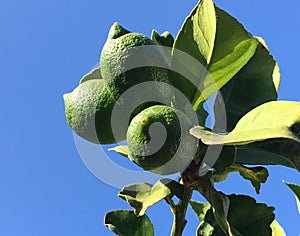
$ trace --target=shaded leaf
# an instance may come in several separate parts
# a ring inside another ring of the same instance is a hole
[[[149,207],[163,199],[169,196],[175,195],[181,198],[183,194],[183,187],[179,183],[169,179],[162,179],[157,182],[153,185],[144,183],[133,184],[126,186],[119,192],[119,196],[130,204],[134,209],[135,214],[140,216],[144,214],[148,207]]]
[[[272,236],[286,236],[284,229],[283,229],[279,223],[275,220],[270,224],[272,225],[270,225],[272,232]]]
[[[155,30],[153,28],[151,35],[151,40],[158,45],[163,47],[158,47],[158,49],[162,50],[164,54],[166,57],[166,62],[167,60],[170,64],[171,63],[172,49],[174,43],[174,39],[172,35],[167,31],[163,32],[160,36],[159,33]],[[171,72],[172,71],[168,72],[171,73]]]
[[[228,215],[228,219],[235,229],[237,229],[241,234],[245,236],[249,235],[270,235],[270,225],[273,221],[275,217],[274,212],[274,207],[270,207],[263,203],[257,203],[256,200],[248,196],[238,195],[229,195],[230,203],[230,209]]]
[[[89,80],[96,79],[102,79],[101,73],[100,70],[100,66],[99,66],[95,68],[91,71],[85,75],[84,75],[80,81],[80,84]]]
[[[160,35],[159,34],[156,30],[152,30],[151,36],[151,40],[157,44],[161,46],[172,47],[173,47],[174,42],[174,38],[173,37],[170,33],[166,31]]]
[[[264,45],[265,43],[259,38],[260,42],[256,49],[254,56],[249,61],[227,84],[220,89],[214,104],[215,122],[214,130],[218,130],[222,123],[227,122],[226,130],[231,131],[242,116],[257,106],[269,101],[276,100],[278,88],[279,87],[280,75],[277,63],[269,53],[268,49]],[[225,106],[226,113],[223,112]]]
[[[201,176],[203,177],[199,178],[197,188],[200,193],[206,198],[211,205],[213,209],[213,215],[217,225],[226,236],[233,236],[231,227],[230,226],[228,221],[227,220],[227,216],[230,202],[227,196],[221,192],[217,191],[213,186],[211,180],[206,176]],[[209,226],[209,233],[211,228]]]
[[[268,140],[257,142],[246,145],[242,145],[236,146],[237,151],[236,154],[236,158],[237,162],[244,164],[253,165],[281,165],[296,169],[300,172],[300,146],[298,142],[287,139],[271,139]]]
[[[223,172],[226,168],[232,165],[235,161],[235,159],[236,151],[234,146],[223,146],[218,158],[216,162],[213,167],[213,168],[219,172]]]
[[[284,139],[273,139],[275,140],[265,141],[259,142],[247,145],[237,146],[236,149],[236,162],[241,164],[254,165],[282,165],[287,167],[294,168],[300,171],[300,150],[299,145],[288,141]]]
[[[212,206],[208,203],[205,203],[193,201],[191,201],[189,202],[192,208],[196,214],[199,220],[202,221],[203,221],[207,212],[211,207]]]
[[[288,183],[286,182],[284,183],[292,190],[295,195],[296,200],[298,207],[298,211],[300,215],[300,186],[292,183]]]
[[[240,195],[229,195],[230,204],[228,212],[228,222],[230,223],[234,235],[252,236],[255,235],[271,235],[272,231],[270,226],[275,217],[274,212],[273,214],[274,208],[261,203],[257,203],[254,199],[248,196]],[[217,224],[213,214],[213,210],[211,207],[206,213],[204,220],[200,224],[196,235],[205,235],[221,236],[225,235],[221,230]]]
[[[139,217],[135,215],[133,211],[123,210],[117,210],[106,213],[104,220],[104,224],[113,232],[117,235],[124,236],[154,236],[154,228],[150,220],[147,215],[139,216]]]

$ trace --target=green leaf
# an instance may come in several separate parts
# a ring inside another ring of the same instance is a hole
[[[180,66],[190,71],[193,84],[181,76],[173,76],[174,83],[176,87],[181,89],[191,102],[194,102],[194,107],[195,111],[204,101],[225,84],[247,63],[254,54],[258,41],[251,36],[238,21],[222,10],[214,6],[211,0],[201,0],[198,4],[192,11],[185,21],[175,40],[173,54],[174,59],[171,65],[176,67]],[[176,49],[187,53],[200,62],[204,66],[201,69],[189,60],[178,58],[175,48]],[[207,76],[207,70],[209,73]]]
[[[264,42],[261,38],[258,38],[260,42],[256,49],[254,56],[249,61],[227,84],[220,89],[220,93],[218,93],[214,106],[215,116],[215,124],[214,129],[218,129],[219,125],[225,120],[227,124],[226,130],[231,131],[242,116],[257,106],[269,101],[276,100],[277,98],[277,94],[280,78],[279,68],[276,62],[269,52]],[[221,111],[224,110],[224,104],[226,113]]]
[[[109,148],[108,151],[114,151],[120,154],[125,157],[129,158],[132,161],[133,160],[131,156],[127,145],[119,145],[112,148]]]
[[[253,38],[242,41],[234,47],[232,52],[228,54],[218,61],[214,63],[209,65],[209,74],[204,78],[203,85],[203,89],[199,97],[195,100],[194,108],[196,108],[202,103],[210,97],[214,93],[221,88],[247,63],[254,54],[258,43],[256,39]]]
[[[240,165],[236,165],[234,166],[238,169],[237,170],[242,177],[250,181],[252,185],[253,185],[255,189],[257,194],[259,194],[261,183],[265,183],[266,182],[269,175],[267,169],[263,167],[258,167],[248,168]]]
[[[249,112],[241,118],[233,130],[229,133],[224,135],[216,134],[204,129],[203,127],[196,127],[191,129],[191,134],[200,139],[207,145],[218,145],[222,144],[227,145],[241,145],[274,138],[284,138],[300,142],[300,103],[291,101],[272,101],[267,103],[266,103],[259,106]]]
[[[222,144],[227,145],[236,145],[237,152],[236,157],[237,162],[244,164],[252,164],[256,165],[261,164],[280,164],[300,170],[300,141],[299,137],[300,129],[300,103],[291,101],[272,101],[261,105],[252,110],[240,119],[235,128],[230,133],[223,135],[213,133],[201,127],[192,128],[190,132],[204,143],[208,145],[218,145]]]
[[[255,189],[257,194],[259,194],[261,183],[265,183],[267,180],[269,173],[268,175],[268,170],[265,168],[260,166],[251,168],[250,167],[246,167],[239,164],[234,164],[227,168],[222,172],[215,172],[213,175],[214,182],[218,182],[222,181],[226,179],[229,173],[235,172],[239,172],[239,173],[244,179],[249,180]]]
[[[289,183],[285,182],[286,185],[292,190],[295,195],[296,200],[298,207],[298,211],[300,215],[300,186],[296,185],[297,184]]]
[[[272,139],[253,143],[246,145],[242,145],[236,146],[237,151],[236,158],[237,162],[244,164],[255,165],[281,165],[296,169],[300,172],[300,147],[299,142],[287,139],[279,138],[277,139]]]
[[[270,226],[275,217],[274,212],[273,214],[274,208],[261,203],[257,203],[254,199],[248,196],[240,195],[228,195],[230,202],[227,219],[231,226],[234,235],[250,236],[257,235],[271,235],[272,231]],[[200,224],[197,233],[198,236],[202,235],[205,236],[211,235],[216,236],[221,236],[225,235],[217,224],[213,214],[213,210],[211,207],[206,213],[204,219]]]
[[[172,49],[174,43],[174,39],[172,35],[167,31],[163,32],[160,36],[159,33],[155,30],[153,28],[151,35],[151,40],[158,45],[162,47],[158,47],[164,54],[168,62],[171,63]],[[172,71],[168,72],[171,73],[171,72]]]
[[[216,21],[215,10],[213,4],[211,0],[201,0],[197,5],[192,11],[190,15],[186,19],[175,40],[174,47],[179,50],[187,53],[199,61],[202,65],[206,65],[211,58],[214,45],[215,36],[216,32]]]
[[[207,176],[203,176],[199,178],[197,187],[199,192],[208,200],[211,205],[213,209],[213,212],[214,218],[217,223],[219,228],[224,232],[226,236],[233,236],[231,227],[230,226],[228,221],[227,220],[228,211],[230,202],[227,196],[221,192],[217,191],[213,186],[211,180]]]
[[[231,166],[235,161],[235,159],[236,151],[234,146],[223,146],[218,158],[216,162],[213,167],[213,168],[219,172],[220,172],[224,171],[227,167]]]
[[[139,217],[135,215],[133,211],[123,210],[117,210],[106,213],[104,221],[105,226],[106,226],[113,232],[117,235],[124,236],[154,236],[154,229],[153,225],[147,215],[139,216]]]
[[[195,13],[192,18],[193,24],[193,38],[194,38],[200,52],[204,57],[206,60],[207,64],[209,64],[213,53],[216,34],[216,15],[214,5],[212,1],[210,0],[204,0],[200,1]]]
[[[178,88],[192,103],[197,93],[202,90],[202,85],[203,73],[206,73],[207,60],[209,61],[211,57],[214,45],[216,26],[215,10],[211,0],[201,0],[191,12],[184,22],[175,40],[173,48],[171,66],[173,72],[171,77],[173,85]],[[180,74],[176,72],[178,70]]]
[[[80,81],[80,84],[86,81],[94,79],[102,79],[101,73],[100,70],[100,66],[99,66],[95,68],[91,71],[85,75],[84,75]]]
[[[119,196],[130,204],[134,209],[135,214],[142,216],[148,208],[161,200],[169,196],[174,195],[178,196],[180,198],[183,194],[183,186],[178,183],[172,180],[168,179],[162,179],[157,182],[153,185],[144,183],[133,184],[126,186],[120,191]]]
[[[193,201],[191,201],[189,202],[192,208],[197,215],[197,216],[200,221],[204,221],[205,216],[207,212],[211,207],[212,206],[208,203],[205,203]]]
[[[211,63],[212,64],[220,60],[232,52],[236,46],[241,42],[248,39],[252,38],[252,35],[244,28],[242,24],[238,22],[235,18],[223,10],[215,6],[216,15],[217,19],[217,29],[215,42],[215,46]]]
[[[151,40],[157,44],[157,45],[169,47],[173,47],[174,41],[174,39],[172,35],[167,31],[166,31],[160,35],[159,34],[156,30],[153,29],[151,35]]]
[[[250,33],[246,31],[242,24],[239,23],[234,17],[215,6],[217,21],[217,28],[215,41],[213,55],[210,64],[207,66],[210,76],[205,77],[202,94],[196,99],[195,107],[196,107],[227,83],[250,59],[254,55],[257,44],[257,40],[253,39]],[[238,55],[242,55],[241,59]]]
[[[284,229],[283,229],[279,223],[275,220],[271,223],[271,225],[270,226],[272,230],[272,236],[286,236]]]

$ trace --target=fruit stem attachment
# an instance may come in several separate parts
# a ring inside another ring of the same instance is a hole
[[[193,190],[196,190],[197,183],[198,179],[198,175],[197,175],[199,168],[195,161],[192,161],[189,166],[185,169],[185,171],[181,173],[181,179],[180,177],[179,182],[182,186],[183,184],[183,189],[184,189],[182,197],[179,201],[177,205],[173,206],[171,209],[174,216],[173,224],[172,229],[171,236],[182,236],[183,231],[187,222],[185,218],[186,213],[189,202],[192,196]]]
[[[179,201],[172,210],[174,216],[171,234],[171,236],[182,236],[183,231],[187,222],[187,221],[185,218],[186,213],[189,202],[192,196],[193,189],[190,187],[185,187],[184,189],[183,198],[180,200]]]

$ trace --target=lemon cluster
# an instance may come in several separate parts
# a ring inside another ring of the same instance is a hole
[[[127,139],[130,154],[135,162],[144,169],[160,174],[168,174],[178,172],[188,165],[193,158],[197,147],[197,141],[188,132],[192,125],[191,121],[183,112],[172,107],[173,95],[170,73],[167,60],[163,53],[152,40],[144,35],[130,32],[115,22],[109,32],[107,40],[102,50],[100,58],[100,66],[82,78],[79,85],[71,92],[64,95],[66,117],[69,125],[76,134],[89,141],[102,144],[112,144]],[[112,123],[112,118],[116,110],[125,112],[129,119],[123,119],[125,124]],[[145,99],[145,94],[151,94],[153,99]],[[128,106],[137,101],[138,106]],[[130,101],[126,99],[130,96]]]

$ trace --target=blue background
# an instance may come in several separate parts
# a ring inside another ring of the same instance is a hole
[[[85,166],[78,155],[74,142],[72,133],[65,120],[62,94],[71,91],[78,83],[79,79],[97,63],[110,26],[115,21],[134,31],[149,35],[154,27],[160,33],[167,30],[176,35],[183,21],[197,2],[193,0],[187,1],[154,0],[150,1],[80,1],[54,0],[50,1],[32,0],[2,0],[0,10],[0,65],[1,91],[0,95],[1,109],[0,123],[1,127],[0,146],[0,235],[11,236],[45,236],[49,235],[68,236],[82,236],[113,235],[103,224],[103,215],[109,210],[126,208],[130,209],[125,201],[118,198],[117,194],[119,190],[109,186],[97,179]],[[300,101],[299,88],[299,70],[300,2],[295,0],[285,1],[269,0],[261,1],[257,0],[247,1],[228,0],[224,1],[218,0],[217,4],[234,16],[254,35],[261,36],[265,39],[272,53],[277,60],[281,69],[282,79],[279,98]],[[250,194],[259,201],[276,206],[277,218],[289,236],[299,235],[300,216],[297,211],[295,199],[290,190],[281,182],[284,180],[300,184],[299,174],[294,170],[282,167],[271,167],[269,181],[262,186],[261,194],[257,195],[249,182],[241,180],[239,176],[234,174],[223,184],[216,187],[227,193],[233,192]],[[156,226],[156,235],[163,236],[170,234],[172,215],[166,204],[162,202],[146,211]],[[198,222],[193,212],[188,210],[188,223],[184,235],[194,235]],[[195,194],[195,199],[201,199]]]

